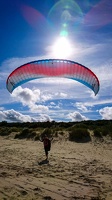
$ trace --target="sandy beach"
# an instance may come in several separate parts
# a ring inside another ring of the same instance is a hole
[[[45,157],[44,152],[43,145],[40,141],[24,140],[15,139],[4,137],[0,137],[0,200],[21,200],[25,199],[30,200],[43,200],[41,199],[50,200],[72,200],[76,199],[81,200],[112,200],[112,141],[100,142],[101,141],[96,142],[92,141],[87,143],[81,143],[71,142],[67,140],[63,140],[54,139],[52,143],[52,147],[49,156],[49,162],[45,162]]]

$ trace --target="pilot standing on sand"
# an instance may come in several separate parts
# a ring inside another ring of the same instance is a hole
[[[41,143],[42,141],[44,145],[45,154],[46,156],[46,160],[48,160],[48,151],[50,151],[51,147],[51,142],[53,138],[51,139],[50,140],[46,134],[45,134],[41,140],[40,138]]]

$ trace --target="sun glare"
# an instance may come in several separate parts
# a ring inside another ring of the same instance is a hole
[[[61,37],[57,39],[53,46],[53,54],[55,57],[62,58],[66,58],[70,56],[72,52],[72,48],[70,43],[68,39],[65,37]]]

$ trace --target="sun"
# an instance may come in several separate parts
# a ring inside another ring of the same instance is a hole
[[[53,54],[55,57],[62,58],[67,58],[71,55],[72,51],[72,47],[70,42],[67,37],[62,36],[60,37],[59,37],[56,41],[53,46],[53,50],[52,48],[53,52]]]

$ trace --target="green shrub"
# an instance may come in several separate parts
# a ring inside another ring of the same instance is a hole
[[[2,127],[4,128],[0,128],[0,135],[2,136],[6,136],[10,135],[11,131],[10,128],[6,127]]]
[[[36,132],[34,131],[30,132],[29,133],[27,139],[32,139],[36,137]]]
[[[20,133],[15,135],[15,139],[22,139],[30,137],[29,136],[30,131],[29,130],[28,128],[24,128]]]
[[[109,132],[108,128],[105,127],[105,129],[104,127],[101,131],[102,136],[106,136],[109,135],[110,131]]]
[[[87,142],[91,140],[90,134],[88,130],[84,128],[76,128],[74,127],[71,131],[70,133],[69,131],[69,139],[70,141],[83,142]]]
[[[53,134],[54,137],[58,137],[58,131],[54,131]]]
[[[112,140],[112,130],[109,134],[109,135],[111,138]]]
[[[20,132],[21,128],[15,127],[11,127],[10,130],[12,132]]]
[[[32,130],[34,129],[24,128],[20,133],[15,135],[15,139],[28,139],[39,140],[39,134],[40,136],[39,132],[37,135],[36,131]]]
[[[94,136],[98,138],[102,138],[102,133],[100,129],[95,129],[94,132]]]
[[[35,141],[40,140],[40,134],[36,134],[35,138],[34,139]]]

